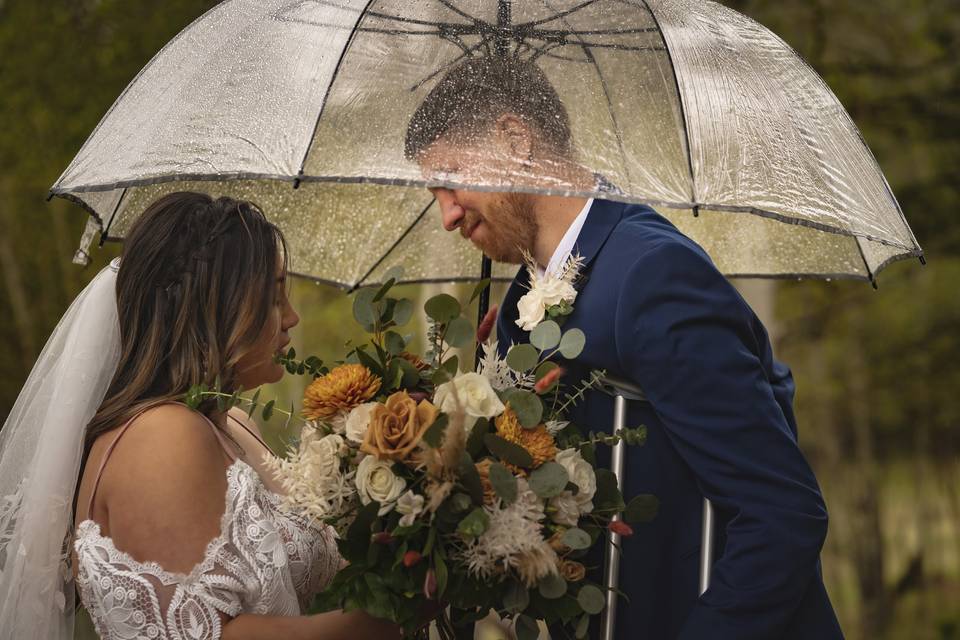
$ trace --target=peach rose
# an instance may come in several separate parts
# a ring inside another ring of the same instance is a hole
[[[418,405],[406,391],[400,391],[391,395],[384,404],[379,404],[371,410],[370,422],[360,449],[364,452],[376,456],[381,459],[389,459],[399,461],[405,460],[419,444],[425,431],[435,422],[440,412],[434,405],[424,399]]]

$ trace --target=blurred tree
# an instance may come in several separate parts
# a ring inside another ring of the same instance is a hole
[[[825,575],[849,638],[946,638],[960,630],[960,432],[960,365],[960,225],[956,173],[960,160],[960,17],[955,0],[725,0],[725,4],[758,20],[783,37],[820,72],[852,115],[883,168],[931,262],[925,270],[910,261],[881,273],[879,293],[860,283],[788,283],[776,285],[775,310],[779,357],[792,365],[797,379],[801,442],[817,470],[831,509],[831,531],[824,554]],[[83,271],[69,263],[85,219],[81,209],[61,201],[42,203],[47,191],[123,87],[164,43],[213,4],[212,0],[0,0],[0,153],[0,345],[0,419],[5,417],[46,337],[70,301],[98,267],[116,253],[116,246],[95,253],[95,264]],[[341,352],[351,304],[332,290],[297,281],[292,288],[305,320],[294,336],[298,349],[327,357]],[[298,397],[304,380],[289,378],[268,393],[284,398]]]

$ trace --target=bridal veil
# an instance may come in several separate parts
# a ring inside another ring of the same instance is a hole
[[[101,405],[116,368],[121,351],[116,302],[116,282],[119,265],[118,258],[100,272],[70,306],[46,344],[0,432],[0,640],[67,640],[73,637],[75,595],[70,559],[73,523],[73,498],[80,468],[85,428]]]

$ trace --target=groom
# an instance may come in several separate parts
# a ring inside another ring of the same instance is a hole
[[[566,363],[568,384],[599,368],[642,387],[650,403],[631,403],[627,426],[647,425],[647,445],[627,448],[624,498],[645,492],[657,495],[661,505],[653,522],[639,526],[623,543],[621,587],[630,599],[618,608],[617,638],[707,640],[797,639],[830,640],[843,637],[820,575],[819,555],[827,530],[827,512],[814,475],[799,449],[792,400],[794,388],[790,371],[774,359],[766,331],[751,309],[697,245],[649,207],[599,199],[433,188],[446,230],[457,231],[494,260],[519,264],[527,251],[543,270],[556,271],[572,251],[585,261],[573,310],[564,327],[584,330],[588,344],[579,359]],[[617,188],[574,162],[568,115],[553,88],[534,64],[477,57],[451,70],[432,90],[412,118],[406,135],[406,155],[419,163],[426,177],[476,184],[553,185],[568,192],[601,190],[615,197]],[[717,520],[716,549],[708,592],[697,597],[703,496],[713,501]],[[501,348],[529,340],[517,324],[517,301],[527,291],[527,273],[521,268],[503,302],[497,328]],[[613,420],[613,399],[600,392],[590,392],[571,417],[580,427],[609,430]]]

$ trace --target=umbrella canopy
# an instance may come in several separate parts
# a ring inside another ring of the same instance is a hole
[[[448,281],[477,278],[480,252],[442,228],[426,185],[602,197],[653,205],[709,252],[719,268],[729,276],[788,277],[816,276],[870,279],[895,258],[923,255],[876,162],[845,110],[822,80],[788,45],[756,22],[718,4],[699,0],[356,0],[227,0],[205,14],[168,43],[122,93],[50,192],[83,204],[93,215],[105,239],[120,239],[143,208],[163,193],[187,189],[254,200],[287,234],[295,272],[347,288],[378,282],[392,265],[404,264],[407,281]],[[538,173],[426,176],[404,153],[408,124],[423,99],[448,70],[471,58],[510,58],[538,66],[556,91],[568,115],[573,156],[578,164],[602,178],[593,189]],[[497,266],[495,277],[511,277],[515,267]]]

